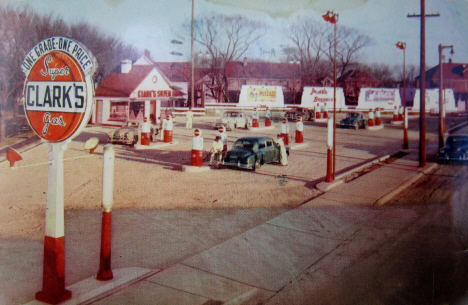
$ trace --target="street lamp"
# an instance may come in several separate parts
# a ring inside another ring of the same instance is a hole
[[[406,78],[405,63],[406,43],[402,42],[399,42],[395,44],[397,48],[403,50],[403,97],[404,117],[404,129],[403,127],[404,132],[403,137],[403,149],[406,149],[405,150],[409,148],[408,141],[408,118],[407,114],[406,93],[406,86],[405,82]]]
[[[334,110],[333,119],[333,137],[332,141],[333,149],[332,160],[327,156],[327,171],[326,182],[330,182],[334,181],[335,177],[336,169],[335,162],[336,164],[336,84],[337,80],[336,57],[336,24],[338,20],[339,15],[334,13],[333,11],[327,11],[327,13],[322,16],[325,21],[330,23],[334,25],[334,102],[333,106]],[[332,166],[329,165],[332,164]]]
[[[452,56],[454,54],[453,45],[449,46],[444,46],[440,44],[439,44],[438,48],[439,54],[439,149],[443,147],[444,145],[445,120],[445,109],[444,105],[443,86],[443,66],[442,57],[443,49],[447,48],[451,48],[451,52]]]

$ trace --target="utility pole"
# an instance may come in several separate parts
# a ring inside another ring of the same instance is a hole
[[[425,21],[426,17],[438,17],[441,15],[439,13],[435,14],[425,14],[425,0],[421,0],[421,15],[411,14],[413,15],[408,14],[407,18],[417,17],[421,17],[421,32],[420,55],[420,78],[421,76],[420,85],[420,128],[419,151],[419,167],[424,167],[426,164],[426,133],[425,110],[425,88],[426,84],[425,75],[426,66],[425,61]]]
[[[196,0],[192,0],[191,20],[191,100],[189,108],[194,107],[195,107],[195,102],[194,104],[195,99],[194,94],[195,96],[194,83],[194,1]]]

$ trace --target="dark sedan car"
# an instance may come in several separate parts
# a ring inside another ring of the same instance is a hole
[[[254,170],[258,169],[265,164],[275,162],[280,162],[280,148],[272,138],[264,136],[250,136],[248,137],[239,138],[234,144],[231,150],[228,151],[223,161],[223,165],[233,167],[250,169]],[[287,153],[289,156],[289,148],[286,146]]]
[[[361,113],[357,112],[349,112],[351,113],[347,113],[346,118],[340,121],[339,127],[344,128],[354,128],[357,130],[360,128],[367,128],[368,126],[368,121],[366,117]]]
[[[468,163],[468,135],[451,135],[447,137],[445,144],[439,151],[438,155],[438,159],[439,163]]]

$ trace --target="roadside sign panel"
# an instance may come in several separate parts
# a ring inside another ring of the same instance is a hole
[[[27,76],[24,88],[25,108],[26,117],[35,133],[45,140],[51,142],[61,142],[78,135],[82,128],[86,126],[91,110],[93,94],[93,89],[91,77],[97,67],[93,56],[86,48],[72,39],[61,37],[50,37],[37,44],[28,54],[22,65],[22,70]]]

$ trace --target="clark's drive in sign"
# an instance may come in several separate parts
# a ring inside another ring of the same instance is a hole
[[[63,37],[50,37],[37,44],[27,55],[21,66],[23,71],[27,75],[24,87],[24,101],[25,112],[32,129],[43,139],[50,142],[61,142],[78,135],[82,128],[86,126],[92,108],[93,90],[92,76],[97,68],[96,60],[89,50],[77,41]]]

